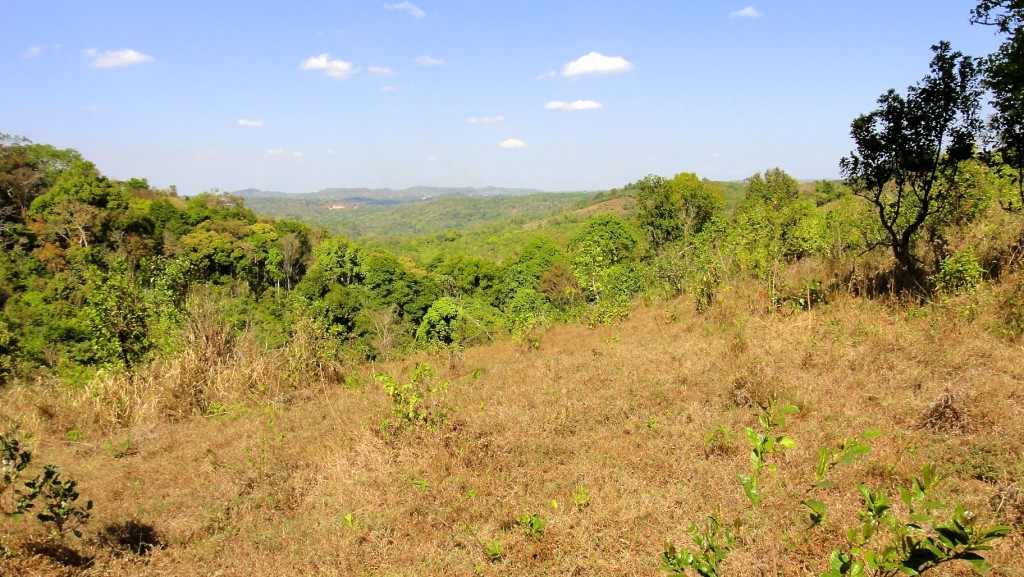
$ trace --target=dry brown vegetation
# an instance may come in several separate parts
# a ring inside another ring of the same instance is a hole
[[[155,364],[132,379],[106,374],[83,392],[21,384],[0,392],[0,426],[17,430],[40,460],[59,464],[96,505],[83,540],[68,538],[62,547],[48,540],[38,522],[0,520],[0,575],[657,575],[664,541],[690,545],[684,527],[713,513],[735,524],[740,545],[724,562],[729,575],[818,575],[856,517],[859,483],[893,491],[929,461],[950,476],[938,496],[964,505],[983,523],[1010,523],[1014,530],[988,555],[997,575],[1024,575],[1024,490],[1024,357],[1020,344],[994,334],[986,316],[975,314],[980,298],[1000,299],[998,287],[988,294],[917,308],[843,296],[810,312],[764,314],[762,296],[727,290],[703,316],[684,300],[639,307],[627,322],[606,327],[556,326],[541,335],[539,348],[506,341],[457,354],[345,369],[317,361],[315,337],[267,355],[241,341],[216,352],[197,341],[181,357]],[[450,384],[443,396],[449,419],[436,429],[381,426],[396,418],[374,372],[408,375],[416,361],[426,361]],[[774,399],[801,408],[785,429],[799,446],[772,458],[779,471],[763,478],[763,507],[753,508],[744,497],[736,475],[750,467],[742,427],[754,424],[759,406]],[[882,430],[869,455],[835,471],[836,486],[818,495],[833,508],[823,527],[811,529],[801,506],[820,448],[874,427]],[[516,520],[531,511],[549,521],[540,538],[527,537]],[[571,495],[579,486],[589,490],[589,504],[577,505]],[[500,541],[501,559],[489,560],[485,544]],[[964,566],[935,570],[938,575],[970,574]]]

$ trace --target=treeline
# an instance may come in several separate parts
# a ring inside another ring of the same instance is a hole
[[[538,230],[515,257],[501,263],[459,252],[438,253],[426,262],[414,262],[295,221],[258,216],[232,195],[204,193],[190,198],[151,188],[145,180],[111,181],[77,153],[5,136],[0,152],[3,180],[0,273],[0,366],[5,377],[50,373],[72,380],[88,378],[98,368],[131,369],[157,355],[174,353],[187,345],[198,324],[223,327],[225,342],[244,333],[268,349],[285,345],[300,324],[333,345],[324,350],[336,360],[390,358],[421,348],[459,348],[510,335],[530,343],[536,329],[563,319],[605,324],[628,315],[635,298],[691,295],[699,311],[706,309],[723,290],[756,280],[769,307],[806,308],[844,287],[863,291],[884,290],[855,275],[869,262],[879,262],[877,281],[893,278],[877,255],[862,257],[881,230],[869,206],[841,183],[819,182],[811,194],[779,168],[746,180],[744,200],[728,215],[720,186],[686,172],[668,179],[652,175],[605,196],[635,198],[635,213],[627,218],[606,213],[584,220],[567,243],[554,240]],[[930,215],[919,253],[934,261],[923,281],[946,292],[974,286],[998,264],[983,260],[970,243],[972,224],[1006,213],[999,202],[1013,190],[1009,179],[975,158],[958,168],[965,194],[955,210]]]
[[[633,258],[637,242],[627,224],[619,218],[596,219],[568,250],[541,235],[529,242],[515,260],[504,263],[464,256],[441,256],[419,264],[298,222],[258,216],[232,195],[207,193],[184,199],[173,190],[154,190],[143,178],[120,182],[106,178],[78,153],[5,135],[0,146],[2,253],[0,260],[0,364],[4,378],[50,373],[72,380],[87,379],[96,368],[132,369],[158,354],[173,354],[195,338],[196,325],[225,327],[224,341],[245,333],[265,347],[283,346],[300,323],[311,324],[321,337],[335,344],[331,355],[361,359],[402,355],[417,347],[457,347],[492,339],[511,330],[520,334],[538,323],[579,314],[579,305],[589,300],[602,303],[617,290],[622,315],[640,283],[633,275],[603,267]],[[602,281],[618,274],[620,287]]]

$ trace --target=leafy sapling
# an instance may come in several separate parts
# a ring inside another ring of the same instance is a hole
[[[22,471],[26,469],[31,461],[31,453],[27,450],[22,449],[17,438],[9,434],[4,434],[0,436],[0,465],[2,465],[2,478],[0,478],[0,496],[6,491],[6,489],[16,483]]]
[[[886,493],[873,490],[863,485],[858,487],[864,499],[864,507],[860,513],[861,523],[849,530],[847,537],[851,544],[849,550],[834,550],[829,561],[829,569],[822,577],[862,576],[895,577],[902,575],[918,575],[945,563],[959,560],[965,562],[978,573],[985,574],[991,569],[981,553],[991,549],[989,542],[1006,536],[1011,528],[1007,526],[977,527],[971,514],[958,504],[948,521],[940,521],[935,512],[948,507],[944,504],[932,499],[931,492],[942,480],[933,465],[925,465],[920,475],[915,477],[908,488],[901,488],[901,500],[906,509],[906,523],[890,506]]]
[[[786,405],[776,408],[773,402],[767,407],[763,407],[763,414],[758,416],[758,422],[763,432],[759,432],[752,427],[746,427],[744,431],[746,439],[751,446],[750,462],[751,466],[751,475],[739,474],[738,476],[747,497],[754,506],[761,506],[761,497],[759,483],[763,471],[774,473],[775,466],[766,462],[766,455],[776,452],[781,452],[796,446],[795,440],[787,436],[773,434],[776,430],[785,426],[787,422],[784,415],[794,414],[800,412],[798,408],[792,405]]]
[[[696,550],[689,549],[677,550],[673,542],[667,542],[662,557],[663,564],[661,570],[666,571],[669,575],[681,577],[687,575],[687,569],[691,569],[698,575],[702,577],[718,577],[724,574],[719,571],[719,565],[726,557],[735,544],[735,536],[729,528],[722,528],[717,515],[711,515],[703,528],[698,527],[695,523],[686,528],[696,546]]]
[[[822,524],[827,516],[828,510],[827,504],[819,500],[811,498],[812,493],[818,489],[827,489],[834,486],[834,482],[826,478],[831,471],[838,465],[850,465],[858,458],[870,453],[870,446],[866,443],[882,434],[879,430],[870,430],[854,437],[844,439],[833,449],[822,447],[819,452],[819,461],[815,473],[815,481],[807,491],[808,498],[800,503],[809,509],[809,517],[812,527]]]
[[[34,508],[36,499],[43,498],[43,504],[36,516],[41,522],[53,524],[53,534],[62,540],[67,530],[77,537],[83,536],[78,528],[87,523],[91,515],[92,501],[88,500],[84,506],[78,504],[79,493],[76,489],[78,481],[72,480],[62,481],[57,467],[53,465],[46,465],[42,474],[24,483],[28,492],[24,493],[16,490],[17,497],[15,514],[19,516]]]

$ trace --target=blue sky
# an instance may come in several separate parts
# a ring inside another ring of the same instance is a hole
[[[176,185],[182,194],[248,188],[304,193],[328,187],[501,186],[561,190],[599,190],[620,186],[652,173],[668,176],[688,170],[715,180],[738,180],[777,165],[801,180],[836,177],[838,159],[850,151],[849,121],[873,108],[877,97],[888,88],[903,89],[926,75],[931,45],[943,38],[965,53],[984,56],[999,44],[993,30],[968,23],[973,0],[739,1],[646,0],[641,2],[533,0],[451,0],[302,2],[157,0],[51,1],[0,0],[5,32],[0,39],[0,132],[26,136],[34,141],[77,149],[112,178],[147,177],[154,186]]]

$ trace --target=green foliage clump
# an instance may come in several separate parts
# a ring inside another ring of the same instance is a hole
[[[527,512],[520,516],[518,520],[519,526],[527,536],[536,539],[540,539],[547,527],[548,521],[536,512]]]
[[[53,465],[46,465],[41,475],[25,482],[27,493],[17,492],[17,501],[15,514],[19,516],[34,508],[36,499],[42,498],[43,502],[36,517],[40,522],[52,524],[54,534],[62,540],[67,529],[75,536],[81,538],[80,527],[88,522],[91,516],[92,500],[87,501],[84,506],[78,504],[77,480],[61,480],[58,468]]]
[[[436,301],[425,314],[416,334],[418,340],[422,342],[450,346],[456,344],[457,332],[457,327],[463,315],[462,308],[456,299],[449,297],[442,297]]]
[[[438,384],[431,383],[434,372],[427,363],[419,363],[406,383],[399,383],[388,373],[376,374],[376,379],[381,382],[385,392],[391,400],[393,411],[403,425],[411,428],[421,425],[436,427],[444,423],[446,416],[445,408],[437,403],[437,396],[445,391],[449,383],[445,381]]]
[[[577,279],[591,305],[591,318],[596,322],[605,323],[627,317],[632,299],[643,287],[642,277],[638,273],[638,267],[632,263],[639,242],[632,230],[621,218],[613,215],[602,215],[589,220],[584,229],[571,240],[573,250],[572,265]]]
[[[942,480],[933,465],[924,465],[920,475],[914,477],[909,487],[900,489],[901,500],[906,510],[906,521],[890,506],[886,493],[861,485],[858,488],[864,499],[860,525],[850,529],[847,536],[851,544],[850,549],[833,551],[829,561],[829,570],[821,577],[860,576],[870,574],[882,577],[894,577],[898,575],[917,575],[946,563],[959,560],[966,562],[975,571],[984,574],[991,569],[981,553],[991,549],[989,542],[1006,536],[1011,529],[1007,526],[979,527],[961,505],[957,505],[947,521],[941,521],[935,512],[947,506],[931,497],[934,488]]]
[[[513,297],[506,307],[509,327],[514,334],[522,334],[537,326],[542,325],[546,322],[551,311],[551,305],[546,296],[531,288],[521,288]]]
[[[0,479],[0,495],[17,482],[20,475],[29,465],[32,457],[30,452],[21,448],[20,441],[12,434],[0,434],[0,471],[3,475]]]
[[[0,386],[6,383],[6,381],[14,375],[15,367],[15,361],[17,354],[17,340],[7,324],[1,317],[0,320]]]
[[[151,314],[140,288],[130,276],[122,262],[108,273],[100,275],[96,280],[92,289],[87,294],[86,313],[96,357],[101,363],[118,365],[128,369],[133,368],[153,346],[148,324]]]
[[[973,245],[968,247],[942,260],[937,273],[932,278],[938,292],[950,295],[972,290],[982,282],[985,272],[978,260]]]

